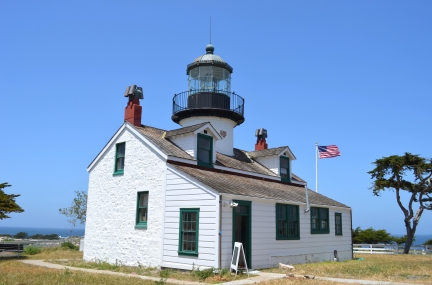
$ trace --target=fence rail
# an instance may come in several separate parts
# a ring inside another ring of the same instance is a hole
[[[404,248],[403,246],[383,244],[353,244],[353,253],[356,254],[398,254],[403,253]],[[432,246],[411,246],[409,253],[412,254],[432,254]]]

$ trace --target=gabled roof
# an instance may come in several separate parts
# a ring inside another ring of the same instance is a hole
[[[209,122],[205,122],[203,123],[194,125],[187,127],[177,129],[169,131],[166,132],[166,137],[168,137],[180,135],[194,132],[200,128],[207,124],[209,124]]]
[[[305,190],[303,186],[295,186],[275,181],[261,179],[242,176],[231,173],[224,173],[190,166],[169,164],[173,167],[188,175],[203,184],[206,185],[220,193],[246,196],[259,198],[279,200],[290,201],[298,203],[306,203]],[[332,206],[347,208],[349,207],[325,196],[308,189],[309,202],[313,205]]]
[[[189,154],[179,147],[167,139],[163,137],[163,136],[166,131],[148,126],[143,125],[140,127],[135,127],[138,131],[158,147],[166,154],[170,156],[192,160],[193,158]]]
[[[219,153],[216,154],[216,161],[215,165],[218,165],[241,170],[248,171],[261,174],[278,177],[276,174],[259,163],[253,160],[246,155],[246,152],[239,149],[234,148],[234,156],[229,156]]]
[[[281,146],[283,147],[271,148],[262,150],[247,152],[248,155],[254,158],[271,156],[278,155],[280,155],[282,152],[287,151],[291,154],[294,159],[296,158],[288,146]]]

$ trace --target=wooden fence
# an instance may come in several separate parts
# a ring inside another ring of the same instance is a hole
[[[382,244],[353,244],[353,253],[356,254],[398,254],[403,253],[404,246]],[[411,246],[409,254],[432,254],[432,246]]]

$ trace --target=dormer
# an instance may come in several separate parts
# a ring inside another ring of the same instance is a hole
[[[216,150],[215,146],[217,141],[223,139],[222,137],[208,121],[204,123],[198,124],[166,132],[165,138],[168,139],[189,154],[197,161],[197,165],[208,167],[212,167],[216,161]]]
[[[248,152],[248,155],[253,159],[261,164],[266,167],[280,177],[282,182],[291,182],[292,178],[292,161],[297,159],[296,158],[288,146],[284,146],[282,147],[274,148],[258,150],[252,152]]]

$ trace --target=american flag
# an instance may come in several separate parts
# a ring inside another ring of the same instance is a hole
[[[319,158],[330,158],[340,156],[340,152],[337,146],[335,145],[330,145],[328,146],[318,146],[319,154]]]

